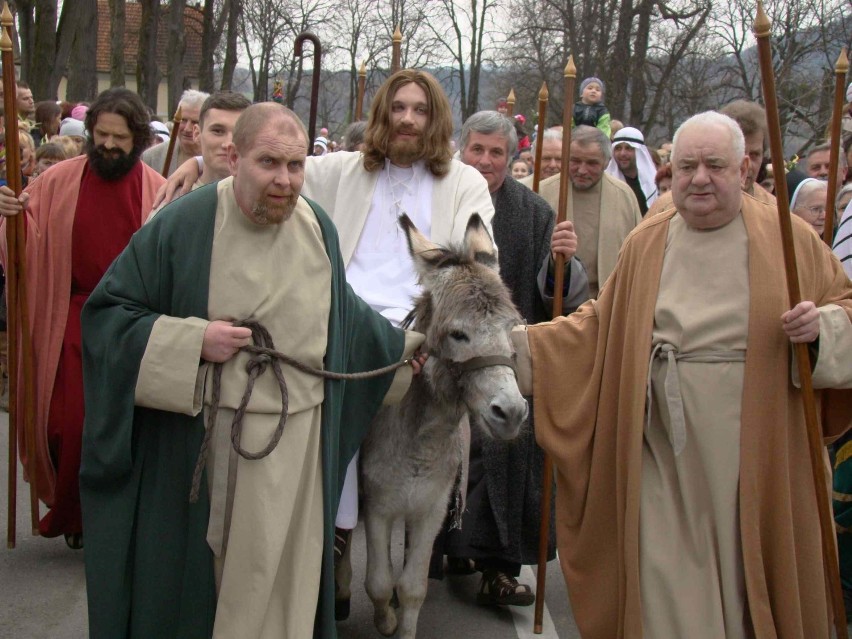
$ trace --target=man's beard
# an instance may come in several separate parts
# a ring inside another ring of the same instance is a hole
[[[251,218],[256,224],[264,226],[286,222],[292,215],[298,201],[298,194],[293,194],[279,205],[272,206],[267,202],[257,201],[253,207],[251,213]]]
[[[91,141],[87,141],[87,147],[86,151],[90,165],[94,172],[103,179],[109,181],[116,181],[127,175],[135,166],[141,155],[141,149],[134,148],[129,154],[118,148],[108,149],[102,145],[96,147]]]
[[[413,139],[393,139],[389,142],[387,155],[391,162],[397,165],[410,165],[423,157],[425,152],[422,133],[415,129],[402,127],[398,127],[393,131],[394,135],[398,133],[417,133],[417,138]]]

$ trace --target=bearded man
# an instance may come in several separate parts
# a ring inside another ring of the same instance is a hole
[[[0,187],[0,215],[9,216],[27,212],[27,286],[35,369],[36,484],[38,496],[49,508],[39,525],[40,535],[51,537],[64,534],[70,547],[82,548],[82,525],[78,483],[81,437],[84,419],[80,316],[82,306],[114,258],[120,253],[151,212],[153,197],[164,179],[139,160],[150,136],[149,118],[143,103],[135,93],[119,87],[102,92],[87,111],[85,125],[89,135],[86,154],[63,162],[33,181],[17,200],[9,187]],[[5,219],[0,225],[1,242],[5,242]]]
[[[268,360],[239,350],[250,343],[251,330],[234,322],[249,317],[265,326],[276,349],[313,368],[345,372],[376,369],[400,360],[417,345],[358,299],[347,285],[333,224],[319,206],[300,197],[308,138],[302,123],[292,111],[274,102],[249,106],[237,120],[229,153],[230,177],[199,189],[159,211],[133,238],[93,293],[83,312],[87,415],[80,477],[87,539],[86,565],[90,637],[203,637],[259,639],[334,638],[333,524],[343,471],[395,379],[407,387],[409,367],[372,379],[345,382],[325,380],[282,364],[280,383],[267,367]],[[194,474],[206,427],[211,436],[206,472]],[[245,407],[241,404],[250,376],[247,365],[261,368]],[[231,439],[234,420],[242,422],[241,451],[235,452]],[[198,488],[198,502],[190,503],[191,486]]]

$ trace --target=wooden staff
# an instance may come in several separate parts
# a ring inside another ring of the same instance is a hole
[[[180,103],[175,112],[173,119],[173,126],[170,135],[167,152],[162,173],[162,176],[167,178],[169,175],[169,171],[172,155],[173,154],[182,118],[182,109]]]
[[[533,175],[533,191],[538,194],[541,174],[542,145],[543,146],[546,117],[549,94],[546,83],[544,81],[539,92],[538,124],[534,162]]]
[[[817,416],[812,380],[810,359],[807,344],[793,343],[798,368],[816,500],[819,515],[822,543],[822,557],[830,592],[837,639],[848,639],[835,542],[835,532],[824,475],[822,434]],[[786,181],[784,179],[784,161],[782,139],[778,111],[770,41],[771,24],[763,9],[762,0],[758,0],[754,32],[757,39],[763,93],[766,109],[772,164],[776,180],[776,193],[790,308],[796,306],[801,300]]]
[[[550,509],[553,481],[553,466],[551,457],[545,452],[544,459],[539,540],[539,550],[534,623],[534,634],[541,634],[543,630],[543,613],[545,594],[547,563],[547,552],[549,543]],[[572,208],[573,203],[569,195],[569,174],[568,170],[570,154],[572,112],[570,108],[575,89],[576,69],[572,56],[570,55],[564,71],[564,94],[563,131],[560,185],[556,225],[568,219],[568,213]],[[563,296],[565,257],[559,252],[555,257],[554,274],[554,290],[552,316],[557,318],[563,315]]]
[[[837,173],[841,142],[841,122],[844,103],[844,92],[845,78],[849,68],[849,63],[844,46],[836,63],[835,70],[835,86],[833,114],[830,129],[830,156],[824,232],[823,239],[828,246],[832,247],[833,243],[835,212],[835,201],[837,190]]]
[[[320,79],[322,47],[319,39],[315,34],[308,32],[302,32],[296,38],[294,50],[294,58],[300,58],[303,54],[303,41],[310,40],[314,46],[313,56],[314,54],[309,123],[308,155],[312,155],[313,145],[315,140],[316,122],[318,107],[318,98]]]
[[[356,106],[355,121],[360,121],[363,117],[363,103],[365,94],[366,78],[367,73],[365,64],[363,61],[358,73],[358,84]]]
[[[401,69],[401,50],[402,34],[398,25],[396,25],[392,38],[392,51],[391,74],[395,73]]]
[[[514,109],[516,98],[513,89],[510,88],[510,91],[507,98],[507,117],[513,117],[514,113]]]
[[[7,257],[6,277],[9,395],[9,461],[7,545],[10,549],[16,546],[16,510],[18,429],[22,425],[23,447],[26,452],[26,468],[30,491],[31,523],[33,535],[38,535],[37,467],[35,462],[34,395],[32,361],[26,288],[26,244],[24,212],[6,220]],[[0,19],[0,55],[4,85],[7,89],[4,94],[7,186],[19,197],[22,189],[21,161],[15,93],[13,89],[16,85],[11,33],[14,19],[5,2]],[[19,401],[20,393],[19,379],[23,381],[23,401]]]

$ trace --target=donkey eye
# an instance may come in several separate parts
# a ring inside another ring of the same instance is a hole
[[[465,342],[469,342],[468,336],[462,331],[455,330],[450,332],[450,337],[456,341]]]

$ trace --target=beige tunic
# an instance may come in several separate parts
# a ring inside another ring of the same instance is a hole
[[[320,454],[320,408],[323,398],[323,380],[284,366],[289,394],[289,414],[283,437],[273,452],[263,460],[246,460],[230,453],[232,465],[236,461],[236,474],[226,551],[217,556],[216,565],[222,575],[213,637],[253,637],[298,639],[312,635],[319,586],[322,549],[322,488]],[[255,318],[268,328],[276,341],[275,348],[313,367],[322,369],[326,346],[330,298],[316,292],[331,290],[331,269],[316,216],[303,200],[287,223],[265,227],[254,224],[240,211],[233,196],[232,178],[218,183],[219,205],[216,216],[210,278],[209,317],[219,319]],[[208,483],[214,493],[227,483],[228,464],[220,464],[224,452],[230,450],[227,432],[246,385],[248,353],[240,353],[223,366],[222,391],[216,434],[220,436],[208,469]],[[257,452],[267,444],[279,420],[282,398],[273,374],[258,377],[243,425],[242,448]],[[215,527],[214,497],[211,501],[211,532]]]
[[[697,637],[737,639],[748,637],[738,511],[739,447],[742,390],[748,327],[749,296],[746,231],[741,216],[722,228],[706,231],[690,229],[679,215],[670,224],[654,319],[653,346],[671,345],[680,359],[673,368],[664,352],[652,360],[650,424],[646,426],[643,444],[640,515],[640,580],[644,637]],[[683,403],[684,424],[677,423],[677,399],[666,400],[666,376],[680,378],[679,396]],[[707,361],[715,357],[736,360],[738,353],[740,361]]]
[[[600,223],[601,183],[600,181],[591,188],[586,190],[573,190],[573,219],[578,242],[576,257],[583,263],[588,277],[590,297],[597,298],[600,286],[598,267],[598,258]]]
[[[215,553],[219,592],[214,637],[301,639],[312,635],[319,588],[323,534],[320,447],[320,411],[323,398],[323,381],[283,366],[289,392],[289,416],[282,438],[273,452],[263,460],[247,461],[230,452],[230,423],[246,386],[246,353],[240,353],[224,365],[220,409],[208,464],[208,486],[212,492],[208,540]],[[331,270],[319,226],[310,207],[302,199],[291,219],[280,225],[261,227],[250,222],[239,210],[233,195],[232,177],[220,182],[210,274],[209,318],[222,320],[255,318],[270,330],[276,348],[311,366],[321,369],[326,347],[330,298],[316,292],[330,290]],[[163,316],[155,323],[141,367],[136,392],[136,404],[192,414],[199,412],[207,365],[199,370],[197,353],[207,322],[196,318],[180,319]],[[280,392],[271,371],[257,379],[243,424],[242,448],[255,453],[265,446],[278,422],[281,405]],[[205,404],[209,405],[209,384]]]
[[[594,238],[590,239],[577,225],[576,230],[578,238],[578,257],[583,263],[589,275],[591,298],[597,298],[600,288],[614,270],[620,248],[628,234],[643,220],[634,193],[624,182],[604,173],[593,190],[599,193],[598,207],[595,211],[597,218],[586,218],[586,223],[595,224]],[[559,194],[561,175],[556,175],[540,181],[539,193],[551,206],[556,213],[559,209]],[[569,183],[569,192],[572,196],[573,208],[579,206],[588,207],[591,203],[573,194],[573,187]],[[518,181],[532,189],[533,175]],[[597,285],[593,287],[590,268],[594,268]],[[568,219],[580,224],[572,211],[568,211]],[[595,256],[593,266],[589,267],[590,257],[591,253]],[[592,243],[592,247],[583,247],[587,243]],[[586,260],[581,256],[586,254]]]
[[[742,208],[749,241],[744,266],[748,274],[748,351],[741,385],[729,390],[730,397],[713,400],[724,375],[713,374],[713,384],[696,389],[693,371],[685,371],[684,413],[710,412],[714,422],[687,420],[685,437],[674,438],[684,457],[699,449],[692,465],[675,460],[671,470],[658,469],[656,487],[671,504],[649,505],[641,493],[651,488],[644,465],[664,466],[663,458],[648,459],[654,451],[675,457],[671,441],[646,443],[645,390],[652,340],[659,329],[673,326],[685,353],[719,340],[727,349],[741,340],[735,323],[706,323],[701,315],[713,312],[709,302],[728,304],[716,289],[723,285],[727,294],[742,296],[742,287],[726,271],[732,257],[723,246],[711,258],[688,250],[677,264],[706,301],[695,316],[683,312],[659,291],[680,281],[671,252],[689,244],[669,235],[675,212],[649,218],[625,241],[618,268],[598,301],[591,301],[567,318],[515,330],[513,337],[517,351],[519,385],[524,393],[534,386],[537,440],[553,457],[557,472],[557,533],[560,557],[580,633],[590,639],[738,636],[737,605],[730,605],[731,563],[739,560],[736,550],[717,565],[701,561],[704,552],[722,554],[720,536],[739,515],[739,534],[750,621],[757,637],[804,639],[828,636],[828,610],[811,473],[801,401],[790,385],[789,342],[779,323],[787,304],[776,211],[745,197]],[[813,376],[815,388],[852,387],[852,289],[841,268],[805,222],[792,219],[803,297],[818,304],[820,319],[819,353]],[[828,410],[823,426],[826,437],[836,437],[852,424],[852,394],[835,390],[820,394]],[[739,464],[718,486],[703,486],[704,496],[689,501],[700,477],[719,475],[715,465],[728,462],[718,451],[727,441]],[[663,586],[663,595],[648,592],[649,569],[678,578],[678,587]],[[675,560],[688,571],[704,570],[699,588],[671,569]],[[645,528],[654,514],[672,517],[651,536]],[[678,367],[732,369],[728,364],[703,364],[681,360]],[[703,536],[696,536],[694,515],[707,503],[714,509],[701,512]],[[730,500],[731,484],[739,489],[724,518],[719,512],[725,499]],[[720,627],[708,626],[721,608],[728,617]],[[694,309],[696,292],[686,288],[684,304]],[[740,417],[730,433],[732,397]],[[704,260],[704,279],[695,280],[697,260]],[[669,556],[652,566],[652,548]],[[710,340],[689,332],[701,329],[715,332]],[[702,598],[712,596],[714,610],[707,614]],[[668,410],[658,395],[652,411]],[[688,626],[677,626],[691,614],[696,615]],[[567,402],[565,388],[575,393]],[[699,428],[713,428],[710,437]],[[700,235],[712,243],[714,235]]]

